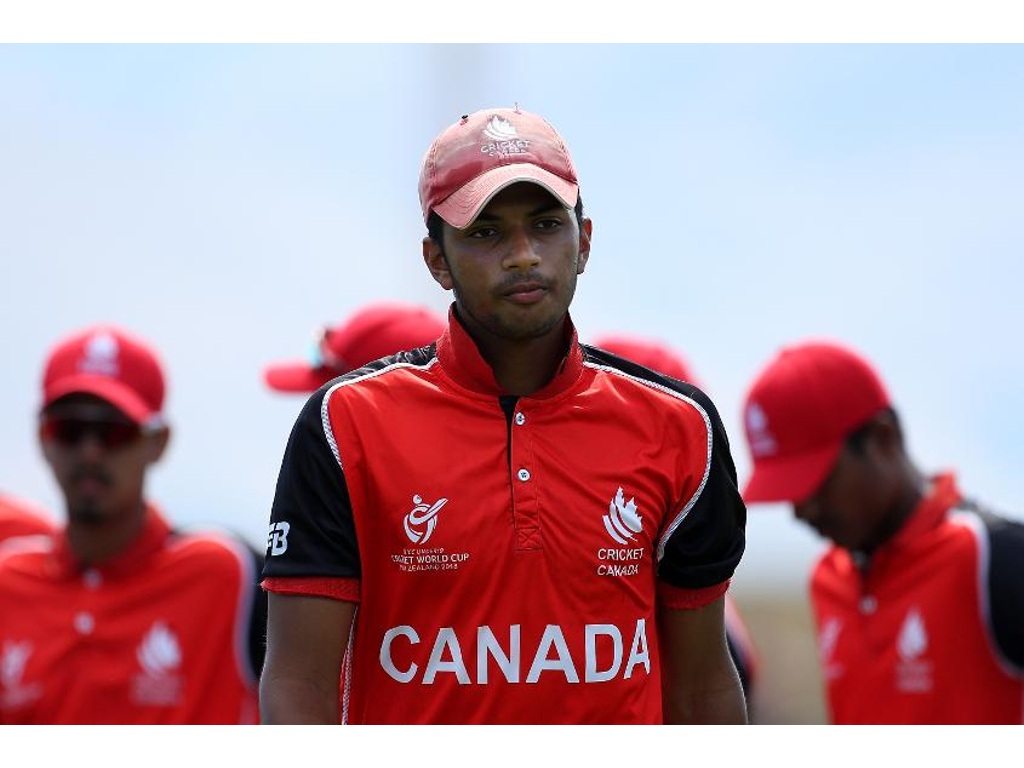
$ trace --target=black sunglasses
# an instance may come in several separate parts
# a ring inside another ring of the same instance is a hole
[[[67,447],[77,447],[88,435],[94,435],[100,444],[106,449],[114,449],[126,446],[139,438],[143,431],[139,425],[124,421],[86,419],[64,416],[65,417],[49,415],[41,417],[40,428],[41,436],[45,439],[55,441]]]

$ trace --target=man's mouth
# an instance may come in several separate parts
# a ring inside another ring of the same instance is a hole
[[[548,287],[543,283],[539,281],[527,281],[515,285],[503,291],[503,296],[507,299],[515,303],[522,304],[532,304],[541,300],[548,292]]]

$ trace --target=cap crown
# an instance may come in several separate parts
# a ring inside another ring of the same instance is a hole
[[[506,166],[525,164],[534,165],[573,185],[578,183],[573,161],[563,139],[548,122],[539,116],[518,109],[492,108],[476,112],[451,125],[436,138],[424,158],[419,179],[419,195],[425,222],[433,208],[467,184],[489,171]]]
[[[379,358],[391,355],[401,350],[411,349],[432,343],[444,332],[445,324],[431,312],[425,309],[397,304],[378,304],[361,311],[344,324],[328,330],[325,343],[337,359],[344,363],[345,370],[353,370]]]
[[[123,409],[125,404],[114,398],[122,392],[132,395],[134,413],[128,414],[135,418],[159,413],[164,405],[165,381],[160,363],[155,353],[145,342],[114,326],[98,325],[86,329],[64,339],[53,348],[46,363],[43,376],[44,404],[48,404],[59,397],[78,392],[90,393],[110,400]]]
[[[750,389],[744,404],[744,427],[754,461],[798,455],[842,442],[850,432],[862,425],[880,410],[890,406],[889,397],[880,379],[868,363],[853,351],[833,343],[808,343],[783,349],[762,372]]]

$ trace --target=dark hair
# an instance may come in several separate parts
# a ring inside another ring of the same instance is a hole
[[[444,243],[443,239],[444,229],[444,221],[435,211],[431,210],[427,220],[428,237],[440,246],[442,255],[444,255]],[[578,226],[582,231],[584,215],[584,209],[581,195],[578,194],[576,203],[573,209],[576,217]]]
[[[885,416],[890,417],[902,441],[902,431],[898,416],[893,408],[888,407],[879,411],[875,414],[866,422],[848,434],[846,438],[845,443],[851,452],[857,455],[863,455],[866,441],[869,434],[879,416]]]

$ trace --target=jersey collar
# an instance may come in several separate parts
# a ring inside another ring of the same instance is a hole
[[[55,563],[59,574],[70,578],[91,567],[106,578],[113,578],[129,575],[144,568],[152,555],[162,547],[171,530],[155,505],[147,504],[143,526],[139,534],[126,549],[101,563],[85,566],[70,548],[66,534],[56,536],[56,545],[54,551]]]
[[[927,493],[919,502],[904,525],[891,540],[889,545],[899,547],[912,542],[923,533],[939,524],[945,518],[947,511],[961,502],[963,498],[955,483],[954,473],[948,472],[934,476]]]
[[[475,342],[457,317],[454,302],[449,309],[448,327],[437,342],[437,358],[444,372],[457,384],[472,391],[487,395],[498,396],[508,394],[497,382],[492,369],[481,354]],[[567,348],[565,357],[551,380],[541,389],[529,395],[529,399],[547,399],[564,392],[578,380],[583,370],[583,355],[571,317],[567,316],[564,330]]]

